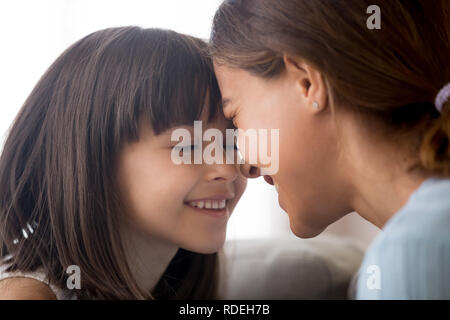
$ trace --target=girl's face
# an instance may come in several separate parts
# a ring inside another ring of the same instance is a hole
[[[275,183],[278,193],[279,205],[289,214],[291,231],[298,236],[305,238],[312,237],[320,233],[330,224],[352,210],[346,204],[347,199],[344,195],[345,188],[339,175],[339,152],[335,136],[336,131],[329,113],[316,114],[311,106],[303,97],[297,79],[286,71],[277,77],[269,80],[254,76],[243,70],[215,64],[215,70],[223,99],[223,108],[226,118],[231,119],[236,127],[244,130],[253,129],[279,129],[279,169],[277,173],[265,178],[271,184]]]
[[[200,253],[212,253],[218,251],[225,241],[227,223],[231,213],[246,187],[246,180],[240,173],[237,165],[221,164],[184,164],[176,165],[171,159],[172,149],[179,141],[171,141],[171,135],[175,127],[158,135],[154,134],[149,126],[142,125],[139,141],[127,144],[122,151],[119,158],[118,177],[119,187],[128,213],[127,217],[132,224],[149,235],[157,237],[185,249]],[[222,131],[225,138],[225,129],[231,127],[220,111],[219,120],[213,123],[202,122],[203,132],[210,128],[216,128]],[[193,145],[194,136],[193,127],[181,127],[190,130]],[[201,202],[202,209],[192,206]],[[213,208],[224,206],[222,210]],[[207,143],[203,143],[204,150]],[[208,206],[213,209],[204,209]]]

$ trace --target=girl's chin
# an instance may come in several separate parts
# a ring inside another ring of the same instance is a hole
[[[212,248],[210,247],[206,248],[202,248],[194,247],[190,249],[186,248],[183,249],[185,249],[195,253],[202,254],[212,254],[216,253],[222,249],[223,247],[223,245],[218,247]]]
[[[201,254],[211,254],[215,253],[219,251],[223,248],[225,241],[225,237],[222,239],[211,239],[208,243],[207,241],[200,243],[193,243],[180,246],[182,248],[189,251]]]

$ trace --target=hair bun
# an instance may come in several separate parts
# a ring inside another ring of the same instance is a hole
[[[441,89],[436,96],[435,103],[436,108],[441,114],[444,105],[450,98],[450,82],[449,82],[442,88]]]

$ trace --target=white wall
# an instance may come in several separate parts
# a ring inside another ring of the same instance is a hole
[[[0,60],[0,134],[2,138],[18,110],[40,77],[61,52],[71,44],[86,35],[97,30],[109,27],[129,25],[138,25],[144,27],[157,27],[170,29],[207,39],[209,36],[212,19],[215,11],[221,1],[217,0],[192,0],[188,1],[172,0],[128,0],[124,1],[112,0],[13,0],[15,1],[0,1],[0,37],[1,41]]]

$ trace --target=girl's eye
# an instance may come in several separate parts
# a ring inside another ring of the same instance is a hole
[[[186,146],[174,146],[173,148],[180,151],[187,151],[188,149],[193,150],[197,149],[199,147],[196,145],[190,145]]]
[[[174,146],[173,148],[181,152],[185,152],[189,150],[189,149],[192,151],[198,149],[198,146],[196,145],[190,145],[188,146]],[[239,149],[236,143],[232,145],[223,145],[224,149],[228,149],[231,148],[237,151]]]
[[[239,150],[238,146],[236,145],[238,144],[233,144],[235,145],[224,145],[224,149],[229,149],[227,148],[233,147],[235,151],[236,150]]]

